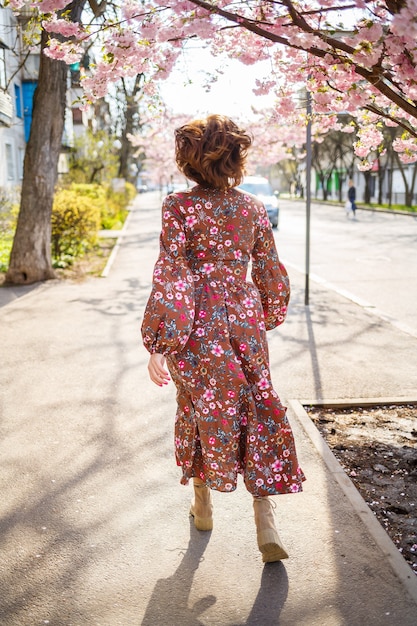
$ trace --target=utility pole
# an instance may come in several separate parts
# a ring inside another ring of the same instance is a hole
[[[307,120],[306,135],[306,247],[305,270],[305,297],[304,301],[305,305],[309,305],[309,284],[310,262],[310,228],[311,206],[311,163],[312,159],[311,146],[311,114],[312,110],[311,103],[311,95],[309,90],[307,90],[306,109]]]

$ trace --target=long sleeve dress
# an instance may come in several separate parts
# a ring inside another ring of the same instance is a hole
[[[177,390],[177,410],[175,424],[175,451],[177,464],[182,468],[182,483],[186,485],[191,477],[199,477],[212,489],[229,492],[236,488],[238,473],[242,474],[247,489],[254,497],[301,491],[304,475],[298,463],[292,431],[283,406],[271,383],[266,332],[282,323],[286,315],[290,291],[287,272],[279,260],[265,207],[258,199],[235,188],[224,191],[197,186],[188,191],[168,195],[163,202],[159,256],[154,269],[152,291],[146,306],[142,326],[143,343],[150,353],[158,352],[166,356],[167,365]],[[250,261],[252,282],[246,279]]]

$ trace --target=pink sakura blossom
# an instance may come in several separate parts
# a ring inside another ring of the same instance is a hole
[[[82,46],[75,44],[71,42],[60,42],[55,39],[50,39],[49,47],[45,49],[45,53],[48,57],[59,60],[63,61],[68,64],[72,64],[78,62],[82,57],[84,53]]]
[[[384,34],[381,23],[374,23],[366,21],[364,26],[360,27],[358,31],[357,38],[359,38],[363,41],[368,42],[375,42],[379,41]]]
[[[257,87],[253,89],[253,93],[256,95],[264,95],[270,93],[270,92],[276,85],[276,81],[274,80],[263,80],[255,79],[256,86]]]
[[[43,20],[42,23],[43,28],[48,32],[58,33],[66,37],[81,37],[83,32],[81,27],[79,23],[72,22],[62,19],[57,19],[55,15],[51,20]]]
[[[417,98],[416,68],[417,52],[417,0],[406,0],[397,13],[392,14],[377,0],[354,0],[355,10],[349,0],[338,0],[337,4],[346,16],[357,19],[345,32],[332,20],[333,14],[319,9],[334,8],[334,0],[318,0],[313,6],[309,0],[301,0],[297,3],[253,2],[236,3],[231,0],[210,1],[211,11],[199,6],[197,1],[129,0],[115,5],[120,12],[121,21],[107,22],[101,36],[103,55],[82,79],[86,99],[91,100],[106,95],[111,84],[124,76],[146,75],[143,92],[152,97],[157,93],[159,79],[163,80],[170,74],[181,51],[181,40],[193,37],[210,46],[214,54],[226,54],[246,64],[252,64],[261,59],[270,59],[271,77],[256,81],[254,92],[261,95],[275,89],[277,96],[276,123],[280,130],[274,131],[276,138],[261,155],[272,164],[300,145],[297,129],[302,129],[306,119],[301,111],[299,99],[293,96],[306,81],[312,95],[314,116],[345,111],[358,118],[362,108],[371,105],[381,112],[372,122],[358,119],[360,130],[355,151],[363,159],[380,146],[383,138],[369,128],[382,121],[390,126],[400,120],[409,125],[411,135],[416,124],[417,112],[408,108]],[[11,0],[9,5],[17,11],[24,5],[37,10],[46,17],[42,22],[46,31],[77,39],[71,46],[52,40],[46,54],[71,64],[79,59],[83,52],[80,44],[86,35],[81,24],[73,24],[55,13],[68,6],[68,0],[38,0],[34,2]],[[166,155],[158,159],[157,150],[149,143],[145,151],[155,177],[161,177],[174,166]],[[322,128],[315,133],[319,142],[327,130],[337,127],[337,121],[314,122]],[[264,36],[249,31],[244,25],[244,19],[255,25]],[[287,5],[294,7],[302,20],[294,23]],[[222,8],[235,17],[231,21],[216,14]],[[400,151],[405,159],[414,159],[415,149]],[[393,110],[388,87],[396,94],[397,107]],[[372,84],[365,79],[363,69],[372,70]],[[329,21],[330,31],[323,31],[323,17]],[[288,44],[283,46],[271,41],[276,37]],[[353,129],[341,127],[342,132],[353,132]],[[375,80],[375,73],[380,74],[381,80]],[[336,27],[336,34],[332,34],[331,26]],[[294,139],[290,137],[289,129],[293,130]],[[168,138],[162,141],[168,147]],[[386,118],[387,111],[392,119]]]
[[[393,146],[396,151],[401,153],[406,152],[417,152],[417,143],[415,139],[409,138],[403,139],[405,138],[399,138],[394,140]]]
[[[46,13],[51,13],[65,8],[68,4],[68,0],[39,0],[30,4],[35,5],[41,12]]]
[[[361,171],[368,171],[372,169],[373,163],[366,160],[363,160],[362,162],[357,165],[358,170]]]
[[[365,126],[359,129],[358,134],[359,141],[355,144],[354,149],[356,155],[362,158],[368,156],[371,151],[377,149],[383,142],[383,136],[382,132],[372,125],[368,125],[370,126]]]
[[[409,164],[413,163],[417,161],[417,153],[401,153],[399,156],[400,161],[405,164]]]
[[[354,151],[357,157],[364,158],[368,155],[370,151],[369,147],[363,145],[358,142],[354,144]]]

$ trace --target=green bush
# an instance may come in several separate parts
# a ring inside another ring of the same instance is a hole
[[[94,198],[93,190],[88,191],[92,193],[82,195],[73,189],[61,189],[55,194],[52,213],[52,253],[56,266],[64,267],[70,264],[75,257],[81,256],[96,245],[100,226],[101,209],[100,194],[97,190],[98,197]]]
[[[118,229],[122,227],[128,213],[127,207],[136,194],[136,189],[132,184],[126,183],[124,192],[116,192],[109,186],[99,184],[73,183],[69,187],[57,190],[54,199],[51,222],[52,226],[52,234],[51,238],[53,262],[55,267],[65,268],[73,264],[75,258],[94,248],[98,241],[98,232],[100,228],[107,229]],[[4,191],[0,189],[0,272],[7,271],[18,211],[18,205],[12,201],[11,196]]]
[[[99,209],[104,211],[106,203],[106,189],[103,185],[97,184],[76,183],[72,183],[69,188],[72,191],[80,195],[90,199],[101,208]]]
[[[136,195],[136,190],[133,184],[127,182],[123,192],[113,190],[111,186],[107,187],[106,200],[106,206],[105,210],[102,214],[102,228],[107,229],[120,229],[124,222],[128,213],[127,207]]]
[[[8,268],[11,249],[12,247],[14,234],[16,226],[19,207],[15,201],[16,197],[11,194],[8,190],[0,189],[0,272],[6,272]]]

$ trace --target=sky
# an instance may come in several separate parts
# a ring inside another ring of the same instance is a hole
[[[194,46],[187,49],[168,79],[160,83],[160,91],[165,102],[176,113],[184,113],[196,116],[217,113],[232,117],[245,119],[252,116],[251,107],[254,106],[258,108],[272,106],[274,99],[270,96],[256,96],[252,91],[255,86],[255,79],[268,76],[269,62],[263,62],[250,66],[245,65],[238,61],[225,58],[213,57],[207,49]],[[216,74],[217,78],[208,91],[207,84],[210,73]],[[221,75],[215,71],[221,67]]]

